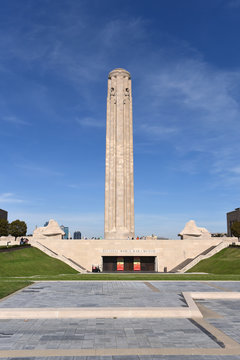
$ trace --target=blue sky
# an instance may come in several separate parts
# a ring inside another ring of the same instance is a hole
[[[133,98],[134,150],[135,220],[136,235],[153,234],[175,238],[188,220],[195,219],[198,225],[206,227],[210,232],[226,232],[225,213],[239,207],[240,183],[239,138],[240,130],[240,47],[239,43],[240,23],[240,0],[158,0],[132,1],[86,0],[0,0],[0,150],[1,158],[0,181],[0,207],[9,211],[9,221],[19,218],[28,223],[28,233],[51,218],[69,227],[71,231],[80,230],[86,236],[103,236],[104,222],[105,124],[106,114],[107,76],[112,69],[119,67],[127,69],[132,74]]]

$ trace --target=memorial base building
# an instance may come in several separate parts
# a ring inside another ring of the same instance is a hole
[[[176,267],[181,265],[181,269],[189,262],[200,255],[203,256],[212,255],[227,246],[233,242],[239,240],[236,238],[220,238],[181,240],[89,240],[63,240],[51,238],[45,239],[36,239],[30,240],[32,245],[52,256],[59,255],[63,261],[67,259],[70,261],[69,265],[78,264],[83,272],[87,271],[91,272],[93,266],[99,266],[100,270],[104,272],[164,272],[177,271]]]

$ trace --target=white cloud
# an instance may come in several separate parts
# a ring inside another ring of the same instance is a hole
[[[145,27],[146,21],[140,18],[135,18],[133,17],[128,19],[120,19],[120,18],[113,20],[109,21],[103,28],[100,32],[98,36],[98,40],[100,41],[102,46],[109,47],[112,49],[115,48],[116,45],[119,46],[119,42],[124,41],[126,47],[127,43],[125,43],[130,41],[138,42],[136,41],[141,40],[146,37],[146,32]]]
[[[102,185],[102,181],[100,180],[99,182],[95,181],[91,178],[90,177],[88,181],[85,177],[84,180],[86,181],[79,183],[75,183],[67,184],[66,186],[72,189],[81,190],[85,188],[90,188],[88,187],[94,188],[98,187]]]
[[[81,186],[76,184],[69,184],[66,186],[73,189],[77,189],[81,188]]]
[[[0,119],[2,119],[2,121],[13,124],[20,125],[30,125],[30,123],[23,120],[15,116],[4,116]]]
[[[180,130],[175,127],[170,127],[162,125],[143,124],[140,127],[141,130],[146,133],[150,134],[151,136],[158,137],[158,138],[164,136],[164,137],[173,135],[179,132],[179,131]]]
[[[236,166],[238,167],[234,167],[228,170],[236,174],[240,174],[240,166]]]
[[[163,106],[166,101],[173,104],[182,111],[195,111],[196,118],[192,117],[191,120],[194,124],[201,119],[206,124],[210,125],[211,121],[218,125],[225,124],[238,119],[240,112],[239,99],[236,99],[236,91],[240,77],[240,71],[226,72],[211,68],[210,66],[198,59],[187,59],[176,60],[173,64],[165,65],[159,72],[154,74],[154,79],[152,79],[152,94],[155,99],[155,106]]]
[[[147,196],[164,196],[168,194],[169,193],[165,191],[161,191],[152,189],[142,189],[144,190],[139,190],[134,193],[136,193],[141,194]]]
[[[103,121],[95,119],[88,117],[84,118],[81,119],[79,118],[76,119],[77,123],[84,127],[89,127],[100,128],[105,127],[105,120]]]
[[[19,197],[16,197],[14,193],[4,193],[0,194],[0,203],[20,203],[24,202],[23,200],[18,198]]]
[[[226,1],[226,3],[227,7],[235,9],[240,7],[240,0],[231,0],[229,1],[230,0]]]
[[[158,61],[158,66],[153,65],[151,70],[140,80],[144,91],[143,100],[139,105],[140,109],[138,110],[141,123],[136,125],[137,129],[151,136],[153,143],[161,139],[168,143],[170,151],[175,151],[178,160],[175,164],[175,171],[184,171],[191,174],[202,173],[200,174],[219,173],[228,174],[238,171],[234,168],[238,165],[240,122],[240,101],[239,90],[240,70],[226,71],[209,65],[198,55],[192,56],[191,52],[182,56],[174,56],[167,62],[162,54],[157,55],[155,60]],[[223,183],[225,177],[221,177]]]
[[[49,168],[49,167],[37,165],[31,164],[16,164],[16,167],[20,168],[31,173],[43,176],[61,176],[64,174],[61,172],[59,172]]]

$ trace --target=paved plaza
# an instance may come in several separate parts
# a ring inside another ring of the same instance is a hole
[[[240,359],[240,299],[231,298],[231,294],[240,293],[240,282],[195,282],[131,281],[87,282],[68,281],[64,282],[38,282],[0,301],[0,314],[7,310],[9,314],[17,309],[19,313],[23,311],[26,317],[21,319],[13,318],[1,318],[0,323],[0,359],[42,359],[95,360],[99,359],[112,360],[141,360],[160,359],[213,360],[220,359],[225,360]],[[182,318],[177,317],[152,316],[145,318],[130,316],[126,318],[121,317],[121,308],[139,308],[143,313],[149,308],[160,309],[171,309],[174,315],[176,309],[188,310],[189,304],[186,300],[187,294],[191,294],[198,308],[200,316],[192,318],[186,316]],[[39,318],[39,314],[43,308],[53,310],[60,308],[100,310],[100,312],[105,308],[119,310],[119,316],[110,317],[102,316],[88,318],[80,317],[62,318]],[[28,309],[34,312],[34,318],[29,318],[27,314]],[[198,294],[199,299],[194,298],[194,294]]]
[[[205,283],[189,282],[138,282],[126,281],[104,282],[100,281],[84,282],[40,282],[33,285],[22,290],[16,294],[0,302],[0,307],[14,308],[19,307],[31,308],[48,307],[100,307],[109,306],[113,307],[138,306],[142,307],[153,306],[158,306],[163,307],[168,306],[172,307],[181,306],[186,306],[186,304],[182,299],[181,292],[192,291],[219,291],[219,289],[212,287]]]

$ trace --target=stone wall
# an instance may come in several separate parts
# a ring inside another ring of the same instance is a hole
[[[164,267],[167,267],[167,271],[169,271],[188,258],[193,258],[212,246],[215,246],[223,242],[231,243],[238,240],[234,238],[213,238],[206,240],[193,239],[189,240],[58,240],[49,238],[44,240],[40,239],[38,241],[60,255],[63,255],[79,264],[91,272],[92,265],[102,265],[102,256],[155,256],[157,259],[157,271],[162,272],[164,271]],[[34,246],[34,241],[31,241],[32,245]]]

